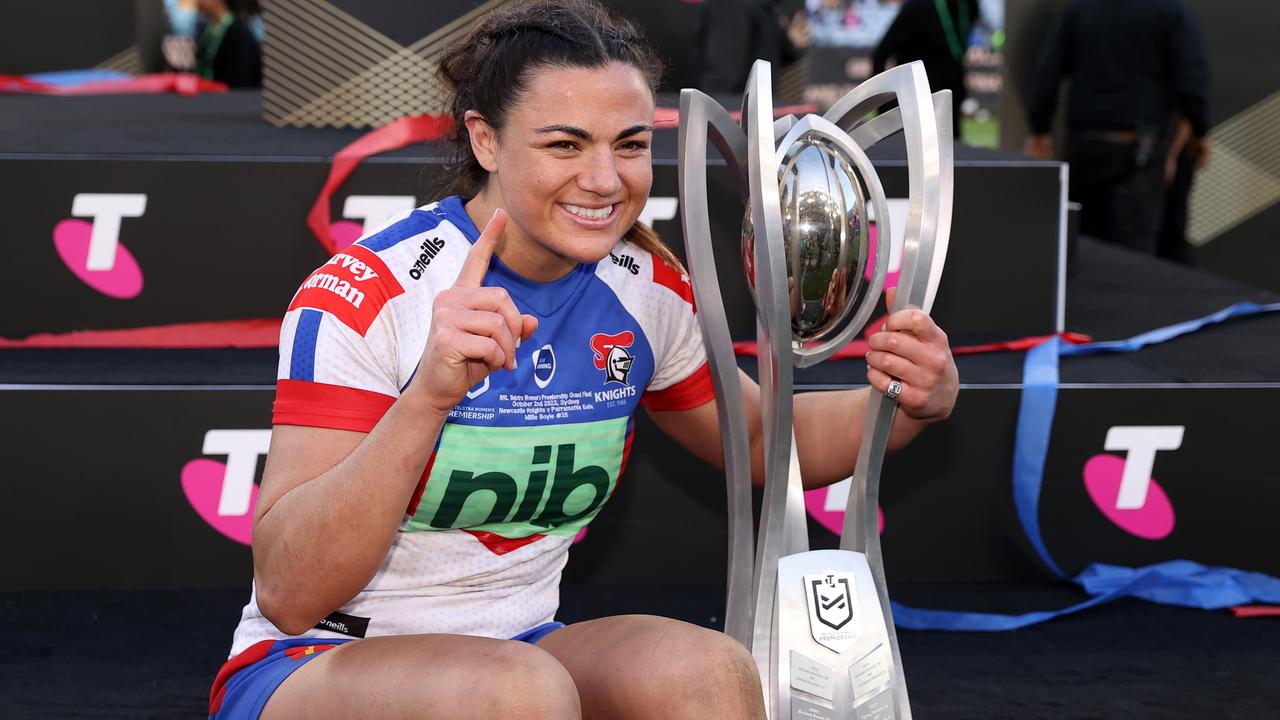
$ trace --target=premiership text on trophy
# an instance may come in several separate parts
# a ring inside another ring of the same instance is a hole
[[[877,525],[879,477],[897,402],[873,391],[854,474],[839,550],[810,551],[792,420],[793,367],[808,367],[831,356],[866,325],[884,289],[889,253],[889,213],[884,191],[864,149],[901,131],[907,148],[909,194],[902,262],[893,310],[930,307],[937,290],[949,236],[953,191],[952,120],[950,91],[931,94],[920,62],[892,68],[861,83],[822,115],[773,119],[769,63],[756,61],[744,95],[741,127],[721,105],[699,91],[685,89],[680,98],[679,181],[686,254],[713,378],[723,439],[729,508],[729,568],[725,631],[750,649],[761,672],[769,718],[773,720],[903,719],[912,717],[884,576]],[[742,263],[755,299],[764,441],[765,481],[758,537],[753,538],[750,451],[742,393],[715,264],[707,186],[708,139],[738,178],[746,210],[741,239]],[[869,242],[871,223],[880,242]]]

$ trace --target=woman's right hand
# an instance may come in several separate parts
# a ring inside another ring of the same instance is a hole
[[[505,288],[481,286],[492,256],[507,221],[505,210],[497,209],[468,253],[454,285],[436,296],[427,343],[411,388],[421,394],[430,407],[445,415],[462,400],[466,392],[495,370],[516,368],[516,349],[521,340],[529,338],[536,329],[538,321],[532,315],[521,315]]]

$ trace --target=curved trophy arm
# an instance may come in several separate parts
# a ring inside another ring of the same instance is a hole
[[[856,123],[870,110],[893,98],[898,100],[897,114],[901,120],[886,136],[900,128],[904,135],[908,154],[909,200],[902,270],[893,310],[923,306],[929,278],[928,266],[932,264],[934,239],[941,217],[942,195],[951,195],[952,185],[941,188],[943,155],[952,158],[951,135],[941,136],[923,63],[914,61],[876,75],[857,86],[831,107],[824,117],[840,127],[857,132]],[[926,272],[918,284],[908,267],[922,259],[926,266]],[[851,129],[846,123],[855,124]]]
[[[891,92],[898,98],[898,122],[885,121],[903,129],[908,155],[909,197],[903,259],[893,311],[924,306],[929,287],[938,232],[950,233],[942,224],[944,208],[949,226],[950,206],[951,184],[952,133],[942,136],[922,64],[913,62],[869,79],[836,104],[826,116],[838,124],[849,116],[856,116],[874,96]],[[901,673],[901,658],[887,592],[879,536],[876,529],[880,474],[897,403],[873,391],[869,400],[866,421],[840,544],[841,548],[867,554],[890,639],[894,672]],[[905,683],[896,685],[896,704],[905,719],[911,716]]]
[[[779,163],[787,149],[804,135],[815,135],[837,146],[849,156],[870,193],[877,220],[877,237],[891,238],[887,202],[883,188],[872,164],[861,147],[849,141],[847,137],[837,126],[820,116],[810,115],[797,122],[780,143],[778,151]],[[813,347],[794,346],[794,361],[797,367],[809,367],[826,359],[843,347],[867,322],[879,301],[887,271],[890,249],[890,242],[878,242],[871,283],[858,306],[847,311],[836,335]],[[859,267],[858,271],[863,272],[865,268]]]
[[[939,286],[948,249],[953,205],[953,192],[944,192],[941,196],[931,269],[924,299],[920,307],[926,312],[930,312]],[[901,111],[895,107],[872,120],[859,125],[848,134],[855,143],[865,149],[902,129]],[[952,94],[949,89],[933,93],[932,97],[939,138],[949,138],[953,136]],[[939,142],[940,181],[945,188],[953,188],[954,148],[952,142]]]
[[[751,648],[763,677],[772,677],[769,652],[777,581],[776,569],[779,557],[808,550],[807,527],[798,464],[792,452],[793,384],[790,309],[775,153],[769,62],[756,60],[749,77],[743,104],[743,120],[747,130],[748,181],[751,192],[751,211],[756,236],[754,261],[757,302],[759,377],[764,441],[765,483],[756,553],[754,635]]]
[[[700,91],[686,89],[681,92],[678,151],[680,208],[690,274],[714,386],[724,455],[727,490],[729,546],[725,632],[749,648],[752,642],[754,606],[753,598],[754,542],[749,438],[737,364],[720,289],[710,225],[706,172],[707,142],[709,138],[740,178],[746,155],[746,138],[725,109]]]

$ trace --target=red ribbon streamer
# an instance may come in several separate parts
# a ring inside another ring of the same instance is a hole
[[[342,149],[334,157],[328,178],[316,199],[307,217],[307,225],[329,254],[337,252],[337,244],[331,233],[330,201],[333,195],[362,161],[367,157],[400,148],[418,142],[426,142],[443,137],[453,130],[453,120],[450,116],[438,115],[419,115],[404,117],[368,133]]]
[[[1054,336],[1043,336],[1027,337],[1013,340],[974,345],[951,347],[952,356],[1009,351],[1024,351],[1036,346]],[[859,339],[852,341],[832,354],[829,359],[849,359],[864,358],[869,348],[867,340]],[[733,343],[734,353],[739,356],[754,357],[758,355],[756,341],[738,341]],[[1081,344],[1092,342],[1092,338],[1087,335],[1071,332],[1057,333],[1066,343]],[[877,323],[872,327],[878,327]]]
[[[677,128],[679,124],[679,110],[675,108],[659,107],[655,109],[654,122],[655,128],[664,129]],[[773,114],[775,118],[783,117],[787,115],[802,115],[817,112],[818,108],[816,104],[809,103],[775,107]],[[741,116],[741,111],[734,111],[729,113],[734,121],[740,122]]]
[[[25,76],[0,74],[0,92],[71,96],[114,94],[160,94],[173,93],[184,96],[192,96],[204,93],[226,93],[229,87],[223,83],[207,80],[190,73],[152,73],[119,80],[92,81],[70,85],[51,84],[34,81]]]
[[[1236,618],[1274,617],[1280,617],[1280,606],[1262,605],[1252,605],[1248,606],[1234,606],[1230,609]]]
[[[161,349],[232,348],[265,348],[278,346],[281,318],[255,319],[185,323],[122,329],[72,331],[68,333],[41,333],[18,339],[0,338],[0,348],[144,348]]]

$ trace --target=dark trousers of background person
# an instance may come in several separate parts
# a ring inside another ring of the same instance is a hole
[[[1185,149],[1176,159],[1176,169],[1170,184],[1166,186],[1161,223],[1158,239],[1157,256],[1185,264],[1192,264],[1190,249],[1186,236],[1189,198],[1196,169],[1194,155]]]
[[[1156,143],[1140,156],[1136,141],[1112,140],[1086,133],[1071,133],[1067,158],[1070,167],[1069,194],[1071,200],[1081,204],[1081,234],[1126,247],[1154,256],[1157,251],[1165,188],[1163,176],[1165,151],[1164,143]]]

